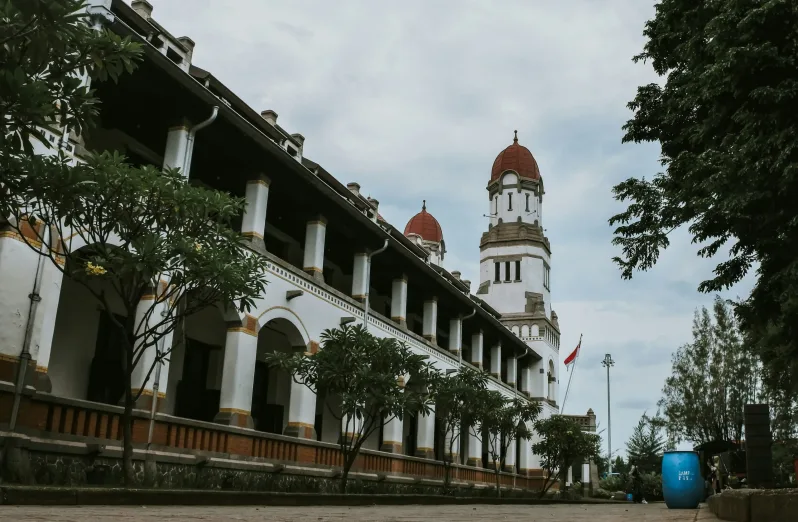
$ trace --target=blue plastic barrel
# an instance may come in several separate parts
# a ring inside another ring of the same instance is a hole
[[[704,481],[700,472],[699,453],[691,451],[666,451],[663,456],[662,467],[662,489],[665,502],[669,509],[696,509],[703,498],[704,494]]]

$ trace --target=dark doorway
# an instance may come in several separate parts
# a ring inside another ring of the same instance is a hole
[[[123,368],[124,346],[124,331],[111,320],[106,312],[101,311],[95,348],[95,354],[91,362],[86,399],[91,401],[114,405],[118,405],[122,402],[125,391],[125,376]],[[126,318],[117,314],[113,314],[116,321],[123,326],[126,322]]]
[[[186,342],[182,377],[178,383],[176,392],[175,415],[196,420],[212,422],[219,408],[220,391],[207,389],[210,355],[212,350],[221,350],[221,347],[211,345],[186,337]]]

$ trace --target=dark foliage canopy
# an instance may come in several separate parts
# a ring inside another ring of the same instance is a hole
[[[750,297],[736,308],[746,330],[755,333],[756,346],[775,383],[798,382],[798,224],[798,48],[798,3],[788,0],[664,0],[656,6],[656,16],[646,24],[644,34],[648,40],[642,53],[634,59],[649,62],[665,83],[641,86],[629,107],[635,114],[625,126],[624,142],[660,142],[663,172],[648,178],[631,178],[614,187],[617,200],[628,202],[627,209],[609,220],[616,227],[614,242],[623,252],[616,260],[624,278],[630,278],[635,270],[649,270],[669,243],[668,233],[687,225],[702,258],[729,251],[729,258],[717,264],[712,277],[701,283],[699,290],[710,293],[733,285],[752,269],[757,271],[757,283]]]

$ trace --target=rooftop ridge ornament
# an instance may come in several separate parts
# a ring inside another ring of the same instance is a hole
[[[426,211],[426,200],[423,200],[422,203],[422,211]]]
[[[513,141],[514,143],[518,143],[517,130],[514,130],[514,137]]]

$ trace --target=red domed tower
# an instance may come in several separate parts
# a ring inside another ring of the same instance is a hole
[[[514,131],[514,136],[513,143],[501,152],[495,159],[491,172],[491,182],[499,179],[504,172],[509,171],[513,171],[523,178],[540,181],[541,177],[538,165],[530,150],[518,143],[517,131]]]
[[[445,244],[441,227],[439,223],[426,209],[426,201],[424,200],[422,204],[422,210],[408,221],[404,231],[404,235],[430,251],[430,262],[439,265],[442,263],[445,252]]]
[[[480,243],[480,284],[477,295],[502,314],[502,321],[517,335],[526,341],[542,358],[533,368],[534,396],[557,400],[557,376],[559,365],[558,351],[560,339],[558,319],[551,306],[551,247],[542,225],[543,179],[537,162],[530,150],[520,144],[516,130],[511,144],[499,153],[493,162],[487,187],[490,201],[490,219],[487,232],[483,233]],[[549,408],[547,415],[556,413],[556,408]]]
[[[516,130],[514,136],[512,144],[499,153],[492,165],[490,180],[487,187],[491,202],[491,227],[506,223],[528,223],[542,226],[542,197],[544,193],[542,177],[537,162],[529,149],[519,144]]]

